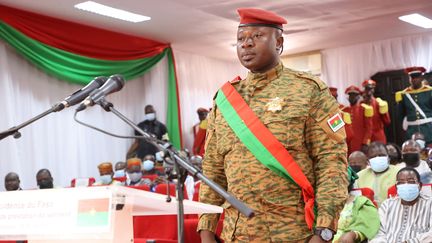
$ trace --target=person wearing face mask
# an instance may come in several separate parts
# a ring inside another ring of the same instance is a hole
[[[139,128],[151,135],[154,135],[157,139],[167,141],[169,140],[168,132],[166,126],[162,123],[156,119],[156,111],[152,105],[147,105],[144,110],[145,113],[144,120],[138,124]],[[143,139],[136,139],[129,149],[127,153],[127,158],[137,157],[143,160],[144,156],[151,154],[156,154],[160,150],[152,144]],[[142,136],[138,131],[134,131],[136,136]]]
[[[400,170],[397,174],[397,192],[398,196],[394,198],[390,198],[384,201],[379,209],[380,220],[381,222],[379,231],[375,238],[368,242],[373,243],[404,242],[432,242],[432,199],[423,195],[420,191],[422,186],[419,173],[413,168],[407,167]]]
[[[366,155],[363,152],[359,151],[354,151],[353,154],[352,152],[348,158],[348,160],[349,164],[352,169],[353,170],[357,173],[366,168],[367,167],[368,159]]]
[[[115,169],[114,173],[113,178],[117,180],[122,180],[120,179],[125,178],[126,174],[125,171],[126,167],[126,163],[122,161],[120,161],[116,163],[114,169],[115,167]]]
[[[379,142],[373,142],[369,145],[367,153],[368,161],[369,168],[363,170],[358,173],[359,177],[356,187],[359,188],[368,188],[374,191],[374,200],[379,206],[387,197],[388,189],[396,183],[396,175],[399,169],[399,167],[390,164],[390,161],[386,147],[383,143]]]
[[[141,159],[137,158],[132,158],[127,160],[126,175],[127,179],[126,180],[126,186],[135,186],[146,185],[150,186],[152,182],[151,181],[151,180],[147,178],[143,178],[142,167],[142,163]]]
[[[53,181],[53,179],[49,170],[47,169],[42,169],[38,171],[36,175],[37,185],[39,189],[50,189],[54,188]]]
[[[373,111],[372,107],[366,104],[361,104],[361,90],[353,85],[346,88],[345,92],[348,96],[350,106],[342,108],[342,111],[350,114],[351,120],[351,129],[353,134],[348,142],[347,139],[348,151],[348,155],[355,151],[361,151],[365,153],[367,149],[367,147],[371,140],[372,132],[372,123]]]
[[[425,136],[420,132],[416,132],[412,135],[411,139],[415,140],[420,146],[421,150],[420,157],[420,159],[427,161],[429,150],[430,152],[431,148],[426,146]]]
[[[402,161],[403,161],[400,165],[403,169],[403,167],[407,167],[414,168],[420,175],[421,182],[427,184],[427,183],[431,183],[432,176],[432,172],[427,162],[423,160],[420,159],[421,146],[414,140],[412,139],[404,142],[402,146]]]
[[[385,127],[390,125],[391,119],[390,121],[390,116],[388,110],[388,103],[380,98],[375,98],[374,95],[376,84],[375,80],[365,80],[362,84],[364,89],[363,94],[363,99],[362,103],[366,104],[372,107],[373,111],[372,124],[372,131],[371,142],[379,141],[385,144],[387,141],[386,136],[384,130]]]
[[[99,174],[101,179],[92,185],[98,186],[107,185],[121,185],[123,184],[119,181],[113,179],[114,173],[113,169],[112,164],[111,162],[103,162],[98,165]]]
[[[398,115],[401,122],[406,116],[406,133],[407,139],[410,139],[414,133],[419,132],[423,134],[426,146],[432,145],[432,87],[423,84],[424,76],[423,76],[426,71],[425,67],[411,67],[404,70],[409,75],[410,86],[403,90],[396,92],[395,99],[398,104]]]

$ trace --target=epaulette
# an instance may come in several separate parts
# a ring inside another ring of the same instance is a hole
[[[207,119],[206,119],[204,120],[201,122],[200,121],[199,128],[202,129],[207,129],[207,122],[208,124]]]
[[[233,80],[230,81],[231,84],[236,84],[240,82],[242,80],[240,76],[235,77]]]
[[[372,118],[374,114],[373,107],[364,103],[361,104],[361,105],[364,109],[364,116],[370,118],[371,116]]]
[[[311,80],[318,86],[320,90],[323,90],[327,88],[327,86],[322,80],[315,76],[307,72],[295,72],[295,75],[299,77]]]
[[[344,122],[349,125],[350,124],[352,124],[351,116],[350,113],[344,112],[342,110],[341,114],[342,112],[343,120]]]
[[[236,76],[233,80],[229,81],[232,85],[238,84],[241,80],[242,80],[240,76]],[[217,95],[219,91],[219,90],[214,94],[213,99],[214,100],[215,100]]]
[[[395,99],[396,103],[400,103],[398,102],[402,101],[403,98],[402,95],[404,92],[405,91],[397,91],[395,94]]]

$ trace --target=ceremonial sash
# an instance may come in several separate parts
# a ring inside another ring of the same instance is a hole
[[[305,203],[305,216],[307,225],[311,230],[315,219],[314,208],[315,195],[313,187],[298,165],[286,149],[260,120],[240,95],[231,84],[230,82],[226,82],[218,92],[216,98],[216,104],[229,126],[240,140],[261,163],[274,172],[298,185],[302,191],[303,200]]]

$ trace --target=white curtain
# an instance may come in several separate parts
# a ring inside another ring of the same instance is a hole
[[[0,141],[0,191],[4,188],[4,176],[11,171],[17,172],[21,180],[21,186],[25,189],[36,188],[35,173],[42,168],[48,168],[52,173],[55,186],[68,186],[71,179],[79,177],[98,177],[97,165],[101,162],[107,161],[111,162],[124,161],[126,152],[133,140],[114,138],[79,125],[72,119],[76,107],[71,107],[60,112],[51,114],[20,130],[23,136],[18,139],[8,137]],[[51,106],[82,87],[58,80],[44,73],[25,60],[6,44],[0,41],[0,110],[2,114],[0,121],[0,132],[19,124],[51,108]],[[231,79],[235,76],[246,72],[238,64],[221,61],[181,52],[175,52],[181,105],[183,136],[185,144],[189,149],[193,141],[191,129],[198,120],[195,110],[199,107],[211,107],[212,98],[220,84]],[[165,124],[167,99],[167,60],[165,58],[143,76],[135,80],[128,81],[122,90],[107,97],[121,113],[137,123],[143,120],[145,105],[152,104],[157,112],[157,118]],[[78,118],[86,122],[117,134],[129,135],[133,134],[133,130],[113,114],[103,111],[98,105],[79,113]]]
[[[330,86],[338,88],[339,97],[345,97],[344,92],[345,88],[351,85],[355,85],[360,86],[363,80],[368,79],[377,72],[401,69],[412,66],[422,66],[429,70],[432,68],[432,32],[427,34],[403,37],[361,44],[324,50],[322,52],[323,63],[322,72],[322,78]],[[347,103],[346,98],[339,98],[339,102]]]
[[[182,119],[183,141],[186,148],[191,149],[193,142],[193,132],[192,127],[199,122],[198,116],[196,110],[200,107],[209,109],[213,103],[213,97],[216,93],[219,87],[224,83],[233,79],[237,76],[245,77],[248,71],[238,62],[232,62],[217,60],[210,58],[178,51],[174,51],[176,61],[179,84]]]

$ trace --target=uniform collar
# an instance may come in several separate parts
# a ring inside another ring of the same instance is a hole
[[[246,79],[248,83],[255,84],[253,83],[257,83],[260,81],[271,81],[275,79],[279,78],[282,73],[284,67],[282,63],[280,61],[279,64],[275,66],[275,67],[264,73],[255,73],[249,72]]]

